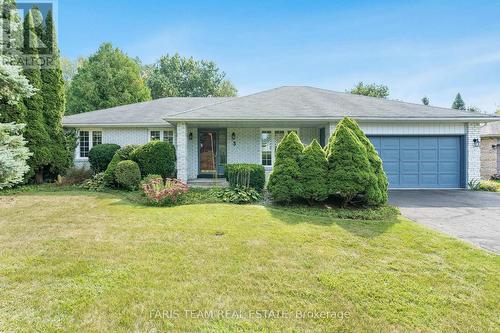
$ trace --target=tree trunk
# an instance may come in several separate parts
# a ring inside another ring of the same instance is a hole
[[[38,184],[42,184],[43,182],[43,169],[40,169],[36,172],[35,177],[35,183]]]

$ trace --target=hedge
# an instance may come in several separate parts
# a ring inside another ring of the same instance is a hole
[[[115,178],[115,170],[118,163],[125,160],[129,160],[132,153],[139,145],[127,145],[117,150],[107,168],[104,174],[103,180],[106,187],[113,187],[117,185]]]
[[[265,169],[263,165],[257,164],[225,164],[225,177],[231,186],[235,187],[238,186],[248,186],[253,188],[258,191],[262,191],[265,185]]]
[[[116,144],[101,144],[92,147],[89,152],[89,162],[92,169],[94,173],[99,173],[105,171],[107,168],[117,150],[120,149],[120,146]]]
[[[155,140],[141,146],[134,150],[130,158],[137,163],[141,171],[142,176],[146,176],[150,174],[156,174],[160,175],[164,178],[169,178],[173,176],[175,171],[176,154],[174,146],[167,142]]]
[[[114,173],[115,171],[115,179],[119,186],[125,189],[129,190],[133,190],[137,188],[141,179],[141,173],[139,167],[135,161],[129,160],[125,160],[119,162],[116,167]]]

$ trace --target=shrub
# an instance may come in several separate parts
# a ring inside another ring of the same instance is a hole
[[[117,185],[115,177],[115,170],[117,165],[120,161],[129,160],[132,152],[139,146],[137,145],[127,145],[117,150],[107,168],[104,174],[104,182],[105,186],[110,187],[118,186]]]
[[[149,174],[141,180],[141,186],[146,183],[154,179],[159,179],[163,180],[162,176],[161,175],[153,174]]]
[[[347,128],[351,129],[365,147],[368,155],[368,159],[377,179],[367,190],[366,195],[366,200],[369,205],[378,205],[385,204],[388,199],[388,182],[387,177],[383,169],[383,163],[371,141],[366,136],[355,121],[349,117],[345,117],[339,124],[345,125]]]
[[[91,170],[88,169],[84,167],[73,167],[66,170],[65,174],[61,179],[59,183],[61,185],[71,185],[80,184],[91,177]]]
[[[120,150],[120,146],[116,144],[101,144],[92,147],[89,152],[89,161],[92,170],[96,173],[102,172],[106,170],[114,155],[119,148]]]
[[[268,187],[267,187],[273,200],[277,202],[284,202],[288,203],[301,197],[302,188],[300,181],[300,169],[299,162],[302,156],[303,146],[299,138],[295,132],[291,132],[284,137],[284,138],[277,147],[275,163],[269,179]]]
[[[101,172],[94,175],[89,179],[84,182],[81,186],[84,190],[85,189],[93,191],[99,191],[103,189],[104,187],[104,172]]]
[[[328,198],[328,186],[327,182],[328,170],[328,164],[325,153],[319,143],[315,140],[313,140],[310,145],[305,148],[300,164],[301,173],[300,178],[302,189],[301,197],[306,200],[311,204],[315,201],[323,201]]]
[[[149,174],[159,174],[164,178],[171,177],[175,171],[175,163],[176,159],[174,146],[167,142],[155,140],[141,146],[134,151],[131,156],[132,160],[136,161],[140,168],[142,176],[145,176]]]
[[[365,147],[352,130],[341,124],[336,127],[333,141],[329,146],[329,151],[327,156],[329,167],[328,177],[329,189],[329,194],[340,199],[342,206],[349,202],[357,196],[366,196],[366,192],[377,180],[369,162],[367,151]]]
[[[121,161],[117,164],[115,170],[115,177],[116,181],[119,185],[121,187],[128,190],[133,190],[137,188],[141,179],[141,175],[139,167],[135,161],[129,160]]]
[[[232,187],[239,186],[252,187],[258,191],[262,191],[265,185],[265,170],[264,166],[257,164],[227,164],[225,167],[225,176],[227,180]]]
[[[164,181],[160,178],[155,179],[151,179],[149,182],[142,184],[142,188],[145,195],[149,204],[161,206],[168,205],[172,205],[177,203],[182,196],[184,194],[188,192],[188,185],[177,179],[172,179],[168,178]]]
[[[500,191],[500,183],[492,180],[483,180],[485,181],[481,181],[479,186],[479,190],[486,191],[495,192]]]
[[[213,190],[213,195],[218,198],[222,199],[222,201],[227,202],[238,204],[245,204],[258,201],[261,199],[261,195],[256,189],[249,187],[239,185],[233,187],[222,189],[217,189]]]

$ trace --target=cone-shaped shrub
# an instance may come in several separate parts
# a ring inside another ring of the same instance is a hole
[[[327,181],[328,171],[328,164],[325,153],[319,143],[314,139],[309,146],[307,146],[304,150],[302,158],[300,162],[301,175],[300,179],[302,188],[302,194],[301,196],[311,204],[315,201],[319,202],[327,199],[329,194]]]
[[[300,176],[301,172],[299,163],[302,155],[303,146],[299,138],[295,132],[291,132],[286,135],[277,148],[273,170],[270,176],[268,186],[267,188],[273,200],[277,202],[286,202],[288,203],[301,197],[302,188],[300,181]]]
[[[329,166],[328,179],[330,195],[338,197],[344,205],[360,194],[365,196],[370,186],[377,181],[376,177],[372,170],[365,147],[351,129],[343,125],[339,124],[336,128],[334,139],[329,146],[329,151],[327,157]]]
[[[366,195],[366,203],[370,205],[380,205],[386,203],[388,198],[388,182],[387,177],[383,169],[382,161],[373,145],[358,125],[356,121],[348,117],[346,117],[339,123],[351,129],[365,147],[367,151],[369,161],[377,179],[377,183],[373,184],[373,188],[368,189]]]

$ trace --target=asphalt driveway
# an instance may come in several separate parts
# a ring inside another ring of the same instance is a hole
[[[389,195],[389,203],[400,207],[401,213],[408,218],[417,222],[479,246],[483,248],[500,254],[500,193],[482,192],[477,192],[461,190],[392,190]]]

